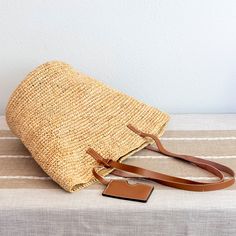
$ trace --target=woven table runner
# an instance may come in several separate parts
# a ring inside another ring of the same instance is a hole
[[[47,189],[61,188],[47,176],[34,160],[28,151],[17,137],[16,137],[8,130],[0,130],[0,188],[12,188]],[[227,165],[236,171],[236,130],[188,130],[180,131],[182,130],[170,131],[171,130],[165,132],[161,139],[166,148],[173,152],[198,156],[207,159],[212,160]],[[197,167],[173,158],[167,157],[157,153],[146,150],[142,150],[127,159],[125,163],[139,166],[160,172],[199,181],[204,181],[209,182],[218,180],[217,178],[211,174]],[[98,182],[88,187],[87,189],[97,189],[104,188]],[[156,188],[159,189],[174,190],[172,188],[155,183]],[[226,189],[229,190],[236,189],[236,184]],[[120,178],[111,175],[106,178]]]

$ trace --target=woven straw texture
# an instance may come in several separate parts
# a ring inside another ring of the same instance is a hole
[[[105,157],[115,160],[122,161],[131,155],[152,142],[150,139],[141,137],[131,131],[127,126],[129,123],[143,131],[155,134],[161,136],[169,119],[168,114],[160,111],[135,99],[75,70],[69,65],[63,62],[53,61],[44,64],[38,67],[29,74],[21,83],[14,92],[9,100],[6,112],[6,118],[9,126],[13,133],[19,137],[30,152],[35,160],[48,175],[63,188],[68,192],[72,192],[87,186],[96,181],[92,173],[92,168],[98,165],[94,159],[85,152],[89,146]],[[99,173],[105,176],[113,170],[102,168]]]

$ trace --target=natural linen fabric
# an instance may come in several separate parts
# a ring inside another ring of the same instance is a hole
[[[82,188],[96,181],[92,173],[92,168],[98,165],[94,159],[85,152],[90,147],[94,149],[106,158],[122,161],[130,155],[136,152],[152,142],[152,140],[142,138],[127,128],[129,123],[141,130],[150,133],[161,136],[169,118],[168,114],[162,112],[131,97],[113,89],[96,80],[89,77],[77,71],[66,63],[54,61],[41,65],[31,72],[13,93],[9,101],[6,112],[7,123],[14,134],[19,137],[37,162],[47,174],[63,188],[67,191],[72,192]],[[112,169],[101,169],[100,174],[105,175],[109,173]]]
[[[42,236],[49,235],[79,235],[98,235],[105,236],[116,235],[129,236],[135,234],[135,236],[161,236],[180,235],[223,236],[236,235],[236,184],[223,190],[207,192],[192,192],[173,188],[157,183],[138,179],[128,180],[131,184],[139,182],[149,184],[153,184],[155,188],[147,203],[143,203],[103,197],[101,193],[104,186],[98,183],[91,185],[79,192],[72,194],[68,194],[59,188],[59,186],[47,178],[47,176],[35,162],[20,141],[8,130],[1,130],[1,116],[0,119],[0,207],[1,211],[0,220],[0,229],[1,235],[15,235],[19,236],[32,235]],[[210,119],[208,115],[172,115],[168,129],[161,138],[166,147],[174,152],[187,153],[228,165],[236,172],[236,115],[210,115]],[[188,163],[144,149],[136,153],[124,161],[126,164],[136,165],[164,173],[200,181],[216,181],[216,177],[210,173]],[[202,130],[191,130],[191,126],[197,128]],[[106,178],[117,178],[116,176],[110,175]],[[188,130],[178,130],[184,128],[188,126]]]

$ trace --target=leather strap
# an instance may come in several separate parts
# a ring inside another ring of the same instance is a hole
[[[186,190],[195,191],[209,191],[221,189],[231,186],[235,181],[235,175],[234,171],[230,168],[224,165],[215,162],[192,156],[172,153],[164,148],[157,136],[147,133],[142,132],[130,124],[126,126],[134,132],[144,138],[150,138],[154,140],[157,148],[150,146],[146,147],[147,149],[172,157],[177,158],[190,163],[208,171],[212,173],[220,179],[213,183],[200,182],[172,176],[138,167],[121,163],[113,160],[104,158],[93,149],[89,148],[87,151],[98,163],[107,168],[115,168],[112,174],[124,177],[129,177],[143,178],[148,179],[172,187]],[[110,182],[104,178],[96,172],[96,168],[94,168],[93,171],[94,176],[102,183],[106,185]],[[227,173],[233,178],[225,179],[222,171]],[[131,173],[133,174],[128,174],[127,172]]]

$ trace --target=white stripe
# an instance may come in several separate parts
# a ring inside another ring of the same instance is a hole
[[[0,176],[0,179],[29,179],[44,180],[48,180],[52,179],[50,177],[46,177],[32,176]]]
[[[135,156],[129,156],[129,159],[168,159],[172,157],[162,155],[152,156],[137,156],[133,155]],[[227,156],[227,155],[225,156],[194,156],[196,157],[210,159],[235,159],[236,157],[236,155],[231,155]],[[32,157],[33,156],[25,155],[0,155],[0,159],[8,158],[23,159],[31,159]]]
[[[48,177],[44,176],[46,177],[32,176],[0,176],[0,179],[28,179],[45,180],[51,180],[51,177]],[[214,177],[198,177],[182,176],[176,176],[176,177],[188,179],[195,180],[216,180],[220,178]],[[132,178],[125,178],[117,176],[112,176],[110,175],[105,178],[110,179],[134,179]],[[231,177],[225,177],[225,179],[231,179]]]
[[[209,141],[220,140],[236,140],[236,137],[234,136],[230,136],[232,137],[171,137],[169,138],[165,137],[161,137],[160,140],[169,141],[174,141],[183,140],[187,141],[198,140],[205,140]],[[16,137],[0,137],[0,140],[17,140],[20,138]]]
[[[32,158],[32,156],[22,155],[0,155],[0,159],[3,158],[17,158],[15,159],[21,158],[19,159],[23,158],[22,159],[28,158]]]
[[[217,177],[179,177],[182,178],[186,178],[192,180],[199,180],[197,179],[202,180],[219,180],[219,178]],[[230,179],[233,177],[224,177],[224,179]]]
[[[6,140],[19,139],[18,137],[0,137],[0,140]]]
[[[131,156],[128,158],[135,159],[168,159],[173,157],[165,156],[157,155],[159,156]],[[236,155],[232,155],[230,156],[194,156],[196,157],[210,159],[232,159],[236,158]]]
[[[187,179],[192,180],[219,180],[219,178],[217,177],[197,177],[181,176],[175,176],[175,177]],[[111,179],[124,179],[135,180],[135,178],[127,178],[116,176],[110,176],[110,175],[104,178]],[[226,177],[223,179],[231,179],[231,177]]]
[[[0,179],[22,179],[39,180],[51,180],[51,178],[49,177],[30,176],[0,176]],[[183,176],[185,177],[180,176],[176,176],[176,177],[188,179],[195,180],[216,180],[220,178],[214,177],[192,177],[186,176],[188,177]],[[132,178],[126,178],[115,176],[108,176],[105,178],[110,179],[134,179]],[[231,177],[225,177],[225,179],[231,179]]]
[[[184,140],[188,141],[197,140],[205,140],[209,141],[220,140],[236,140],[236,137],[232,136],[230,137],[173,137],[169,138],[165,137],[161,137],[160,140],[172,141],[173,140]]]

